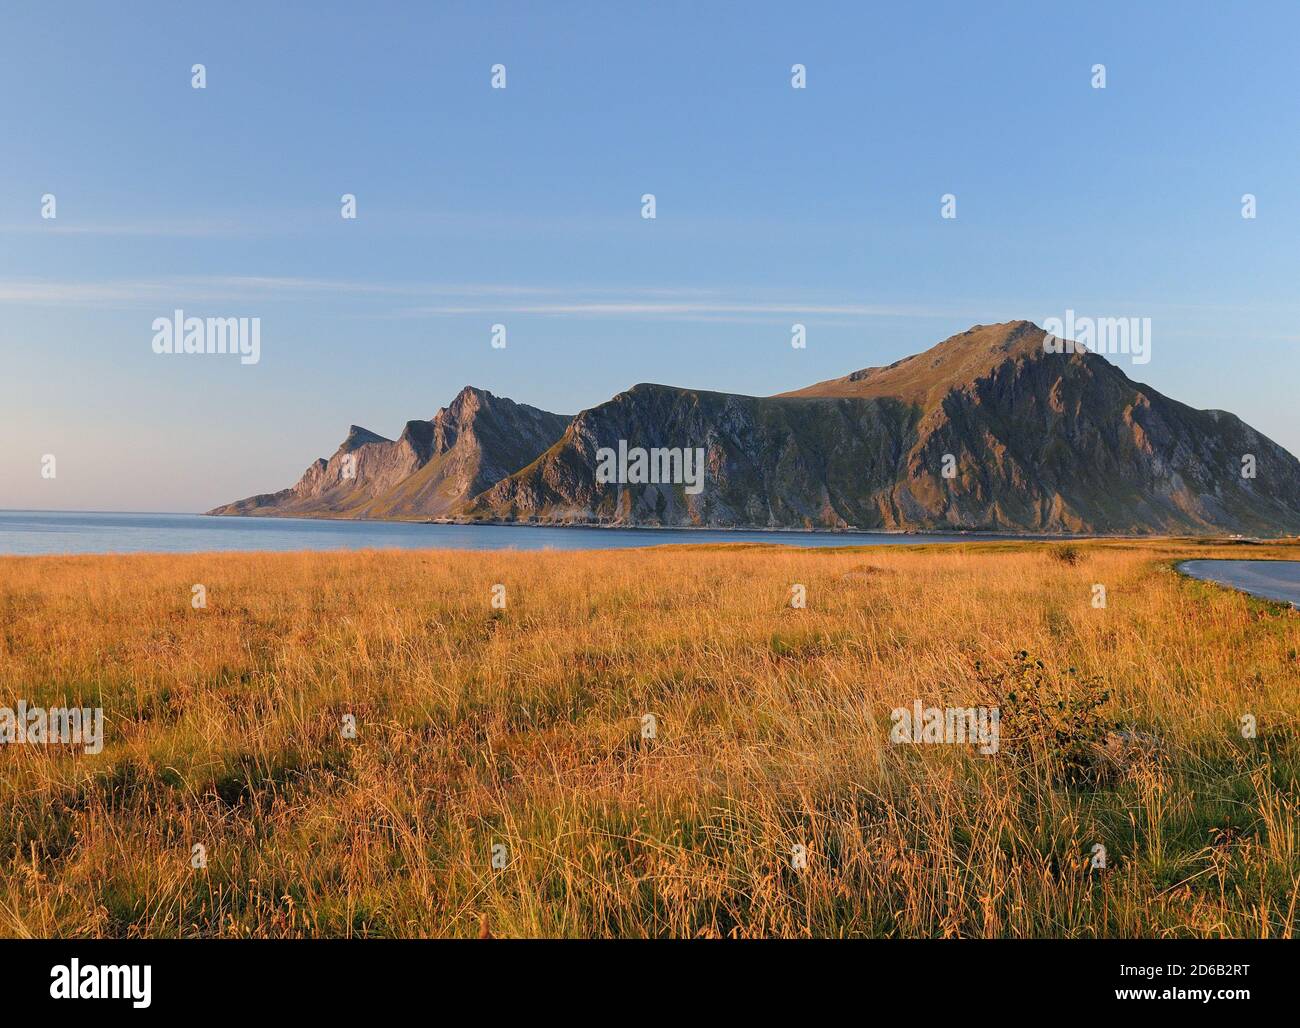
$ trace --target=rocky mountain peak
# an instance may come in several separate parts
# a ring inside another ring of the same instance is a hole
[[[339,447],[338,452],[343,453],[351,452],[362,446],[373,443],[390,443],[392,441],[363,427],[354,424],[350,426],[347,435]]]
[[[640,383],[570,419],[467,386],[429,421],[409,421],[397,444],[355,425],[334,459],[313,464],[294,488],[241,501],[215,512],[667,526],[1122,533],[1245,533],[1263,535],[1300,532],[1300,461],[1229,413],[1194,410],[1129,379],[1118,367],[1095,353],[1058,353],[1046,347],[1044,329],[1024,320],[974,327],[888,366],[869,368],[771,398]],[[597,451],[621,445],[661,452],[703,451],[704,485],[689,492],[676,481],[597,481]],[[357,452],[351,479],[342,476],[346,452]],[[1247,453],[1259,471],[1250,479],[1240,471]]]

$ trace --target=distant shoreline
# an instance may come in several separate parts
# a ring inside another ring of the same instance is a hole
[[[41,556],[83,554],[362,549],[543,550],[577,551],[664,547],[771,547],[775,549],[833,549],[952,546],[972,543],[1062,545],[1057,536],[1030,536],[981,532],[820,531],[771,528],[752,530],[737,527],[604,525],[518,523],[313,517],[91,512],[27,512],[0,512],[0,553],[9,556]]]
[[[612,524],[604,522],[550,522],[491,519],[421,518],[362,518],[324,514],[223,514],[207,511],[199,516],[222,518],[246,518],[264,520],[293,520],[382,524],[420,524],[465,527],[496,527],[562,529],[596,529],[616,531],[697,531],[815,535],[960,536],[1064,540],[1077,539],[1124,538],[1147,539],[1163,537],[1158,535],[1029,533],[1006,530],[961,528],[899,529],[852,529],[717,525]],[[1209,534],[1206,538],[1222,538]]]
[[[862,535],[871,536],[885,535],[892,536],[950,536],[954,535],[980,537],[1058,539],[1103,538],[1096,535],[1065,536],[1052,534],[1022,533],[975,529],[873,529],[783,528],[747,526],[617,524],[573,522],[561,523],[492,520],[488,521],[428,519],[417,523],[445,525],[496,527],[584,529],[652,531],[696,531],[848,536]]]
[[[208,510],[198,516],[220,518],[243,518],[272,521],[289,520],[367,524],[416,524],[463,527],[485,527],[630,531],[690,531],[851,536],[857,535],[876,536],[968,536],[976,538],[1064,540],[1079,539],[1150,539],[1176,536],[1118,534],[1110,535],[1093,533],[1085,534],[1032,533],[987,529],[958,528],[946,529],[851,529],[716,525],[613,524],[598,522],[548,522],[490,519],[378,518],[299,514],[218,514]],[[1227,537],[1207,535],[1209,539]]]
[[[208,510],[199,516],[223,518],[245,518],[263,520],[298,520],[318,522],[345,522],[363,524],[419,524],[464,527],[489,527],[567,529],[597,529],[615,531],[695,531],[837,536],[962,536],[974,539],[1067,541],[1076,540],[1123,540],[1147,541],[1161,538],[1218,540],[1226,543],[1268,543],[1293,538],[1286,535],[1271,537],[1228,535],[1209,533],[1202,535],[1158,533],[1041,533],[981,528],[873,529],[797,528],[789,527],[710,525],[613,524],[600,522],[548,522],[492,519],[402,518],[361,518],[320,514],[218,514]]]
[[[627,524],[447,519],[366,518],[310,515],[219,515],[198,513],[0,510],[0,555],[13,556],[80,554],[319,550],[344,549],[569,550],[574,551],[696,545],[842,549],[898,546],[929,547],[967,544],[1061,546],[1115,543],[1142,545],[1163,540],[1197,546],[1235,546],[1243,556],[1262,546],[1287,543],[1287,538],[1168,535],[1035,533],[978,529],[860,529]]]

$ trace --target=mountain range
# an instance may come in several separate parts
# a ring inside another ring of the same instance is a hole
[[[316,459],[293,487],[217,507],[218,514],[643,526],[1118,534],[1294,534],[1300,531],[1300,461],[1229,412],[1191,409],[1130,378],[1096,352],[1054,352],[1044,331],[1028,321],[974,327],[914,356],[775,396],[757,397],[642,383],[574,416],[557,415],[468,386],[428,421],[409,421],[396,441],[354,425],[332,457]],[[705,461],[704,488],[691,491],[679,482],[605,481],[596,473],[603,453],[621,445],[651,451],[697,450]]]

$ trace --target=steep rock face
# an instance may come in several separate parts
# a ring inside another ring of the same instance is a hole
[[[1050,532],[1232,532],[1264,534],[1300,531],[1300,462],[1229,413],[1194,410],[1132,380],[1098,354],[1046,352],[1043,331],[1028,322],[976,327],[913,357],[768,399],[642,385],[578,416],[560,441],[533,464],[496,484],[465,508],[471,517],[547,522],[917,530],[954,529]],[[703,493],[689,497],[680,485],[599,484],[595,475],[597,447],[616,447],[621,438],[630,446],[703,446],[708,470]],[[1256,478],[1242,477],[1243,456],[1255,457]]]
[[[294,487],[268,494],[262,494],[214,509],[209,513],[298,516],[373,517],[413,517],[441,515],[536,456],[559,437],[570,419],[496,397],[485,391],[466,386],[449,406],[440,409],[431,420],[411,420],[395,442],[355,425],[331,458],[314,461]]]
[[[899,514],[898,526],[1118,533],[1223,531],[1256,534],[1296,531],[1300,524],[1300,461],[1227,412],[1194,410],[1128,378],[1120,369],[1095,353],[1046,353],[1043,330],[1023,321],[973,329],[887,368],[867,370],[798,391],[799,396],[895,396],[915,404],[920,414],[917,436],[891,496]],[[957,460],[954,480],[936,474],[948,453]],[[1256,477],[1242,476],[1244,455],[1255,458]]]
[[[215,509],[213,514],[254,514],[358,516],[365,505],[412,473],[427,458],[418,444],[419,434],[411,431],[412,422],[399,440],[392,441],[356,425],[351,426],[348,435],[330,458],[319,458],[311,464],[294,486],[274,493],[258,495]]]
[[[367,516],[443,516],[535,458],[560,437],[571,419],[466,387],[449,407],[440,409],[431,422],[431,454],[419,468],[366,508]]]
[[[815,400],[764,398],[677,389],[659,385],[640,385],[577,417],[561,440],[531,465],[497,484],[470,503],[467,513],[495,518],[605,524],[696,525],[820,528],[883,524],[878,505],[905,453],[914,416],[909,408],[895,401]],[[618,449],[620,439],[632,447],[703,450],[704,460],[703,490],[692,496],[685,483],[601,484],[596,479],[598,449]],[[863,489],[863,482],[874,482],[878,490]]]
[[[237,502],[212,512],[354,517],[443,517],[457,520],[666,526],[1129,533],[1236,533],[1266,535],[1300,532],[1300,461],[1229,413],[1189,408],[1130,378],[1098,354],[1049,352],[1042,329],[1026,321],[972,328],[912,357],[773,397],[755,397],[641,384],[570,419],[467,388],[429,421],[412,421],[395,442],[355,427],[333,457],[316,461],[293,488]],[[698,493],[685,481],[602,480],[597,474],[601,449],[618,450],[701,450],[705,474]],[[1243,475],[1243,458],[1254,464],[1254,477]]]

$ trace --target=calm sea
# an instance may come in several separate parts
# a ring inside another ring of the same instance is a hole
[[[30,555],[150,552],[275,551],[381,548],[517,549],[589,550],[675,544],[758,542],[803,546],[834,546],[903,543],[939,543],[1010,537],[1003,536],[913,535],[870,533],[816,533],[704,530],[665,530],[441,525],[388,522],[203,516],[180,514],[0,511],[0,555]]]

